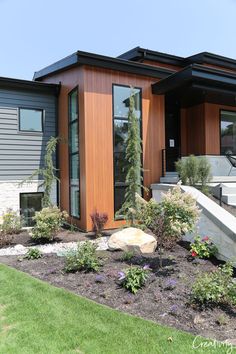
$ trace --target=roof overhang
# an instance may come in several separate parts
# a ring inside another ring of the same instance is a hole
[[[146,76],[154,78],[164,78],[174,73],[174,71],[166,68],[158,67],[142,64],[143,63],[129,61],[125,59],[115,58],[105,56],[81,51],[77,51],[77,52],[47,67],[39,71],[35,72],[33,79],[39,81],[48,76],[71,68],[76,66],[83,65],[88,65],[108,69],[125,72]]]
[[[236,89],[236,74],[196,64],[193,64],[178,72],[152,85],[152,90],[153,94],[163,95],[164,94],[174,96],[181,101],[184,105],[191,104],[193,100],[207,100],[222,103],[235,105]]]
[[[10,89],[25,90],[35,91],[40,92],[57,95],[58,94],[60,89],[60,85],[56,84],[53,84],[38,82],[27,80],[16,79],[14,78],[0,77],[0,88]]]

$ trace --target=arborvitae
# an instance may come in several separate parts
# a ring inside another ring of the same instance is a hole
[[[126,183],[127,185],[125,195],[125,200],[121,208],[118,212],[118,214],[124,216],[128,222],[133,226],[135,217],[134,215],[136,207],[136,194],[141,194],[142,182],[142,178],[141,174],[142,168],[141,158],[142,150],[142,143],[140,135],[140,124],[135,112],[135,94],[132,88],[129,100],[128,125],[128,134],[126,144],[126,153],[125,157],[127,166]]]

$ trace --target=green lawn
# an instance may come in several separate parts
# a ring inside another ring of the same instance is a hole
[[[133,353],[169,353],[187,354],[192,353],[226,353],[225,348],[215,348],[192,349],[193,337],[186,333],[161,326],[149,321],[127,315],[100,305],[81,297],[76,296],[62,289],[56,288],[11,268],[0,264],[0,354],[24,354],[43,353],[47,354],[62,353],[100,353],[104,354]]]

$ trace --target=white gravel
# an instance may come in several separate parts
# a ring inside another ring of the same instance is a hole
[[[36,248],[40,250],[43,254],[54,253],[55,253],[59,256],[63,256],[66,253],[72,251],[72,252],[76,250],[78,242],[70,242],[66,243],[55,243],[26,247],[20,244],[16,245],[13,247],[9,247],[0,249],[0,256],[21,255],[22,255],[26,254],[29,249],[32,248]],[[90,242],[96,243],[97,245],[97,250],[107,250],[108,248],[108,238],[110,237],[103,237],[101,238]],[[85,241],[80,241],[81,244]]]

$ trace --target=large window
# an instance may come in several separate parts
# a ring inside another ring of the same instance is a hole
[[[125,159],[126,144],[128,129],[128,120],[129,102],[129,98],[131,93],[131,89],[130,87],[114,85],[113,88],[113,128],[114,134],[113,138],[114,144],[114,194],[115,212],[120,209],[124,201],[125,191],[126,185],[125,181],[127,172],[127,163]],[[140,122],[140,135],[141,133],[141,89],[133,89],[135,101],[135,111],[136,115]]]
[[[21,193],[20,196],[20,211],[21,215],[23,218],[24,225],[29,227],[34,226],[35,222],[34,223],[33,216],[34,216],[36,211],[40,211],[42,208],[42,201],[43,193],[39,193],[37,192],[35,193]]]
[[[224,155],[230,154],[236,155],[236,112],[230,111],[226,111],[222,110],[220,114],[221,116],[221,154]]]
[[[43,110],[39,109],[19,108],[19,129],[20,131],[31,132],[43,132]]]
[[[69,172],[70,206],[70,212],[71,216],[76,217],[80,217],[80,186],[79,182],[80,178],[79,161],[80,160],[79,155],[79,126],[78,103],[78,90],[76,87],[69,95],[69,167]]]

